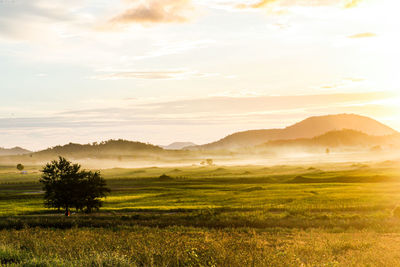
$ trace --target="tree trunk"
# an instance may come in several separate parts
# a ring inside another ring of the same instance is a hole
[[[65,217],[66,215],[67,217],[71,215],[70,214],[69,207],[66,207]]]

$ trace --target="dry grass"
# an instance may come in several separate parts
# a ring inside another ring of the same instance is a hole
[[[400,234],[384,234],[365,232],[330,233],[319,230],[305,231],[286,231],[271,232],[255,231],[250,229],[218,230],[172,227],[164,229],[141,227],[134,227],[127,229],[121,229],[117,231],[110,229],[72,229],[68,230],[34,229],[0,231],[0,260],[1,264],[12,263],[20,265],[63,266],[215,266],[398,266],[400,259]]]

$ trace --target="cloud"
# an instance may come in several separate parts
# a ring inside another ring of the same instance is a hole
[[[223,128],[227,125],[247,125],[252,122],[263,126],[266,119],[273,117],[281,120],[286,114],[290,114],[303,117],[308,116],[307,110],[317,110],[321,113],[333,112],[344,107],[353,106],[362,106],[380,100],[390,99],[392,96],[386,93],[372,92],[370,93],[327,94],[321,95],[265,96],[239,97],[210,97],[148,103],[142,103],[137,99],[131,99],[129,105],[123,106],[119,103],[112,107],[69,111],[55,114],[45,117],[0,118],[0,129],[7,130],[26,129],[28,133],[30,128],[51,129],[75,129],[86,128],[98,131],[111,128],[116,129],[125,125],[136,125],[140,126],[151,125],[218,125]]]
[[[250,4],[239,4],[238,3],[237,8],[243,9],[250,8],[261,8],[265,7],[270,4],[276,2],[278,2],[278,0],[262,0],[262,1]]]
[[[120,71],[115,71],[94,76],[93,79],[106,80],[134,79],[157,80],[169,79],[173,80],[177,80],[191,78],[202,78],[219,75],[218,74],[208,73],[201,73],[196,71],[180,70],[174,70],[148,71],[126,70],[118,70]]]
[[[350,77],[346,77],[342,79],[331,83],[324,84],[318,87],[315,88],[318,89],[336,89],[334,90],[342,89],[341,91],[343,91],[343,89],[349,89],[352,88],[357,85],[361,85],[359,84],[365,81],[365,79],[364,78]]]
[[[352,8],[356,6],[361,2],[363,1],[361,0],[350,0],[350,2],[349,0],[345,6],[347,8]]]
[[[198,49],[210,47],[211,45],[215,45],[218,41],[207,39],[201,40],[190,40],[168,41],[160,41],[154,45],[154,49],[151,51],[142,55],[133,57],[132,60],[138,60],[157,57],[178,54],[183,53],[194,49]]]
[[[367,33],[363,33],[355,34],[347,37],[352,39],[359,38],[365,38],[376,37],[376,34],[369,32],[365,32]]]
[[[138,23],[145,24],[168,23],[180,23],[188,21],[190,13],[193,11],[193,8],[190,0],[148,0],[146,1],[133,1],[133,5],[118,15],[112,18],[108,23],[115,24],[121,24]]]
[[[220,123],[225,120],[226,123],[246,123],[246,120],[252,120],[259,116],[264,116],[268,114],[273,114],[286,113],[298,110],[302,110],[314,108],[329,108],[341,106],[367,103],[381,99],[386,99],[392,96],[388,94],[379,92],[371,92],[369,93],[325,94],[317,95],[270,96],[231,97],[225,96],[200,98],[148,103],[137,103],[134,99],[132,104],[123,108],[108,108],[70,111],[59,114],[63,116],[70,116],[107,118],[109,120],[116,121],[114,118],[126,119],[141,118],[146,121],[171,122],[179,122],[184,124],[189,121],[193,123]]]
[[[254,9],[265,8],[271,6],[285,7],[298,6],[331,6],[340,5],[346,8],[352,8],[358,5],[358,4],[364,0],[260,0],[260,1],[248,4],[249,3],[242,3],[236,4],[236,7],[240,9]]]
[[[144,103],[139,99],[133,99],[128,102],[124,100],[125,104],[117,103],[110,107],[81,110],[73,110],[42,117],[38,116],[14,118],[0,118],[0,138],[2,142],[1,146],[14,146],[18,145],[36,149],[69,142],[77,142],[84,143],[97,140],[104,140],[112,138],[122,138],[154,143],[166,143],[189,136],[194,141],[198,143],[214,141],[230,133],[242,130],[280,127],[284,127],[312,115],[330,114],[347,111],[367,115],[380,110],[382,117],[393,113],[393,109],[398,102],[393,103],[392,107],[384,103],[378,105],[375,101],[391,99],[391,94],[373,93],[360,93],[313,95],[230,97],[209,97],[193,99]],[[364,107],[375,105],[373,109]]]
[[[65,1],[61,2],[57,1],[40,1],[19,0],[15,1],[0,1],[0,37],[5,37],[13,39],[22,40],[31,39],[35,38],[39,39],[43,38],[46,34],[54,34],[53,28],[48,25],[54,25],[62,23],[73,23],[78,16],[76,12],[80,6],[79,1]]]
[[[362,82],[366,80],[363,78],[348,77],[347,77],[345,78],[344,79],[344,80],[354,82]]]

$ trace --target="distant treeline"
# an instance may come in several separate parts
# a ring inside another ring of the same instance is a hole
[[[62,146],[56,146],[33,154],[40,157],[47,156],[57,155],[72,156],[94,156],[100,154],[98,153],[109,155],[117,155],[121,156],[126,155],[132,155],[132,153],[159,153],[165,150],[155,145],[138,142],[130,141],[119,139],[117,140],[111,140],[100,142],[99,143],[95,142],[90,144],[80,144],[70,143],[66,145]]]

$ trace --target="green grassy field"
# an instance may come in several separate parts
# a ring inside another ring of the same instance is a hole
[[[77,214],[65,219],[62,213],[44,208],[39,180],[40,166],[27,166],[28,174],[18,174],[13,166],[0,166],[0,261],[1,265],[48,266],[312,266],[400,266],[400,219],[396,208],[400,201],[400,166],[396,161],[372,164],[331,164],[308,166],[225,166],[125,169],[107,169],[101,171],[113,193],[105,199],[105,205],[99,212],[91,215]],[[158,178],[165,173],[169,178]]]

